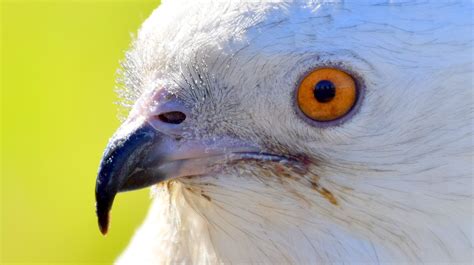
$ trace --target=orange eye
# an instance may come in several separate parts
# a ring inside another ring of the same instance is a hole
[[[300,109],[306,116],[315,121],[330,121],[335,120],[343,116],[349,112],[356,102],[357,90],[354,79],[348,74],[340,70],[332,68],[322,68],[313,71],[302,80],[297,92],[297,102]]]

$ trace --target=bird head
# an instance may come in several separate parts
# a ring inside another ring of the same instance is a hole
[[[304,230],[304,236],[334,243],[333,251],[341,241],[346,251],[365,252],[350,242],[363,241],[360,248],[366,248],[372,242],[384,242],[377,251],[394,255],[402,253],[411,257],[427,255],[413,250],[429,241],[434,250],[444,248],[434,237],[443,237],[441,230],[454,223],[456,227],[465,227],[466,201],[473,195],[466,183],[470,172],[469,159],[472,149],[472,75],[472,63],[466,52],[472,43],[469,34],[469,3],[448,5],[443,2],[413,5],[406,4],[313,2],[306,3],[200,2],[167,1],[160,6],[143,25],[123,64],[121,94],[131,110],[128,116],[109,142],[101,162],[96,185],[97,213],[102,234],[107,232],[111,207],[116,193],[152,186],[169,195],[174,190],[211,224],[221,217],[214,213],[224,208],[236,226],[246,222],[259,232]],[[422,242],[412,241],[413,232],[424,238]],[[462,242],[453,239],[453,245],[445,248],[451,251]],[[159,203],[172,205],[170,200]],[[442,216],[433,222],[432,216]],[[408,226],[405,218],[413,220]]]

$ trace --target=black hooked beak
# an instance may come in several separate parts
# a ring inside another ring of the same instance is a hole
[[[167,180],[189,176],[197,176],[216,173],[227,163],[252,160],[275,163],[297,165],[297,161],[281,155],[265,153],[253,144],[234,137],[221,137],[197,139],[182,139],[183,128],[187,110],[174,101],[160,104],[155,111],[146,115],[133,116],[119,128],[108,144],[101,161],[96,181],[95,195],[96,199],[96,212],[101,233],[105,235],[109,227],[109,215],[116,193],[144,188]],[[165,115],[163,119],[154,117]]]
[[[101,233],[105,235],[107,233],[109,225],[109,214],[115,197],[118,192],[128,191],[143,188],[152,185],[165,179],[166,175],[155,170],[152,174],[145,169],[143,163],[152,146],[159,141],[159,133],[147,122],[140,122],[137,124],[128,124],[129,128],[127,133],[120,135],[116,134],[109,142],[101,161],[96,183],[95,196],[96,194],[96,212]],[[117,130],[120,132],[124,130]]]

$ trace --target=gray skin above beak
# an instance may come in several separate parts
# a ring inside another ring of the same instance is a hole
[[[146,187],[162,181],[166,179],[166,174],[161,174],[158,170],[148,171],[143,164],[153,145],[159,141],[160,135],[153,127],[145,122],[132,127],[127,134],[121,136],[115,135],[110,141],[106,149],[100,164],[98,175],[96,181],[96,187],[95,191],[96,199],[96,212],[101,233],[105,235],[107,233],[109,225],[109,214],[115,197],[118,192],[128,191]]]

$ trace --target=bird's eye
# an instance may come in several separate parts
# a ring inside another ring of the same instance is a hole
[[[356,83],[350,75],[343,71],[332,68],[319,68],[310,73],[303,79],[298,88],[296,97],[298,106],[303,113],[312,120],[323,122],[335,120],[342,117],[349,112],[356,103],[357,91]]]

